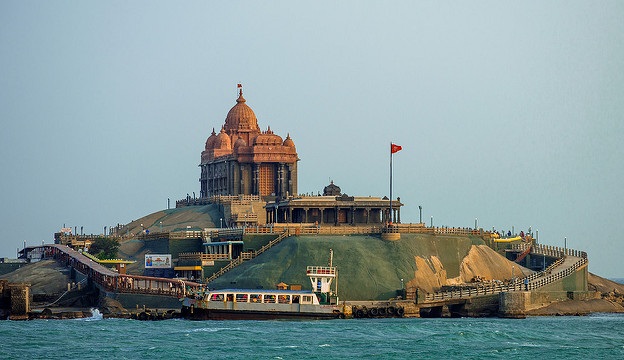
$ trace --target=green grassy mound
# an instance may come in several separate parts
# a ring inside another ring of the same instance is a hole
[[[382,300],[394,297],[401,288],[401,278],[406,283],[415,278],[416,268],[415,257],[438,257],[444,266],[449,277],[459,276],[460,264],[469,251],[473,244],[478,245],[483,243],[479,238],[403,234],[401,240],[394,242],[384,241],[375,236],[308,236],[290,237],[260,256],[239,266],[212,282],[210,286],[216,288],[258,288],[273,289],[277,283],[301,284],[304,289],[311,289],[311,284],[305,273],[306,267],[310,265],[327,266],[329,259],[329,250],[334,249],[334,266],[339,267],[338,292],[341,298],[352,300]]]

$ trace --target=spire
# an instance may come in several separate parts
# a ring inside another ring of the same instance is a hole
[[[245,99],[243,98],[242,85],[243,84],[239,83],[238,82],[237,87],[239,90],[239,96],[237,100],[237,102],[245,102]]]

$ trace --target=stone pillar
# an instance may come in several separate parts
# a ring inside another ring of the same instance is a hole
[[[18,320],[23,317],[27,317],[28,312],[30,312],[31,295],[30,292],[30,284],[20,283],[22,284],[9,284],[10,292],[10,305],[11,317],[17,316]]]
[[[297,184],[297,162],[290,164],[287,165],[287,178],[286,176],[287,186],[288,190],[286,191],[291,195],[295,196],[299,193],[297,193],[298,189]],[[285,196],[287,194],[281,194]]]
[[[259,194],[259,168],[260,164],[253,164],[252,169],[252,179],[251,194]]]
[[[278,166],[277,183],[277,192],[276,194],[279,198],[279,196],[283,196],[288,190],[287,191],[286,177],[285,164],[281,162]]]

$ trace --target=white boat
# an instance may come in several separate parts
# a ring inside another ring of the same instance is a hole
[[[200,320],[222,320],[231,319],[235,320],[250,319],[254,320],[277,319],[323,319],[343,317],[343,311],[339,305],[321,304],[316,294],[310,291],[247,289],[226,289],[222,290],[213,290],[183,298],[182,313],[186,318]]]
[[[329,266],[308,266],[306,272],[314,291],[288,290],[240,289],[204,290],[189,294],[182,299],[182,314],[185,318],[203,320],[212,319],[216,320],[235,319],[318,319],[340,318],[344,316],[344,312],[331,288],[332,281],[337,277],[336,267],[332,267],[333,253],[330,249],[330,257]]]

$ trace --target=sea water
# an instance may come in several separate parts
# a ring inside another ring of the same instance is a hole
[[[179,319],[152,322],[121,319],[104,319],[98,313],[87,319],[63,320],[0,321],[0,358],[5,359],[283,359],[341,359],[358,358],[406,359],[488,358],[499,359],[522,358],[551,359],[624,359],[624,315],[601,314],[579,317],[533,317],[525,319],[473,318],[441,319],[359,319],[308,321],[191,321]]]

